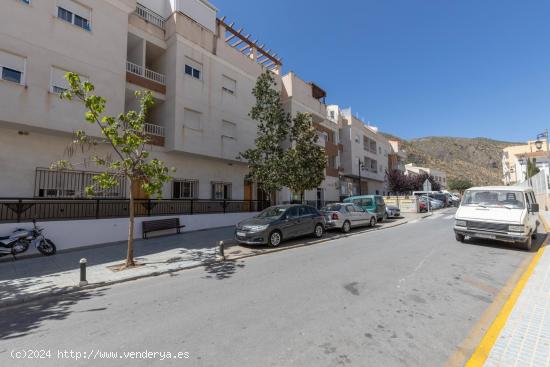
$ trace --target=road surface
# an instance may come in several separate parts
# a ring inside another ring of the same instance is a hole
[[[456,242],[452,230],[452,210],[429,218],[390,229],[361,234],[320,244],[177,273],[172,275],[154,277],[2,310],[0,321],[0,366],[72,366],[76,365],[121,366],[251,366],[316,366],[442,366],[456,350],[508,280],[533,254],[492,244]],[[44,350],[43,359],[12,359],[26,350]],[[138,352],[131,361],[126,353]],[[109,359],[99,359],[110,352]]]

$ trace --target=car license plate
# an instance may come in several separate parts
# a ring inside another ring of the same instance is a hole
[[[488,234],[477,234],[476,237],[486,239],[494,239],[492,240],[496,239],[496,235]]]
[[[246,237],[246,233],[245,232],[241,232],[239,231],[235,234],[239,237]]]

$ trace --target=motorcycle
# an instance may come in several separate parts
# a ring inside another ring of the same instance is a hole
[[[28,250],[30,244],[33,244],[40,253],[46,256],[52,255],[56,253],[56,245],[49,239],[45,238],[43,231],[44,229],[37,226],[36,220],[33,220],[33,229],[27,229],[19,228],[14,230],[10,236],[0,237],[0,256],[12,255],[15,260],[15,255],[22,253]]]

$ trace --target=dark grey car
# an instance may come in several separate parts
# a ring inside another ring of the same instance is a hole
[[[235,238],[239,243],[250,244],[267,244],[276,248],[284,240],[305,235],[313,235],[318,238],[324,236],[325,226],[325,221],[324,217],[318,210],[313,207],[305,205],[280,205],[267,208],[256,216],[238,223],[235,230]]]

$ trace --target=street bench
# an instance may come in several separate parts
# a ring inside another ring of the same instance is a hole
[[[179,218],[170,218],[166,219],[147,221],[142,221],[142,238],[147,240],[147,234],[151,232],[172,229],[176,229],[178,234],[180,233],[180,229],[185,227],[185,225],[180,225]]]

